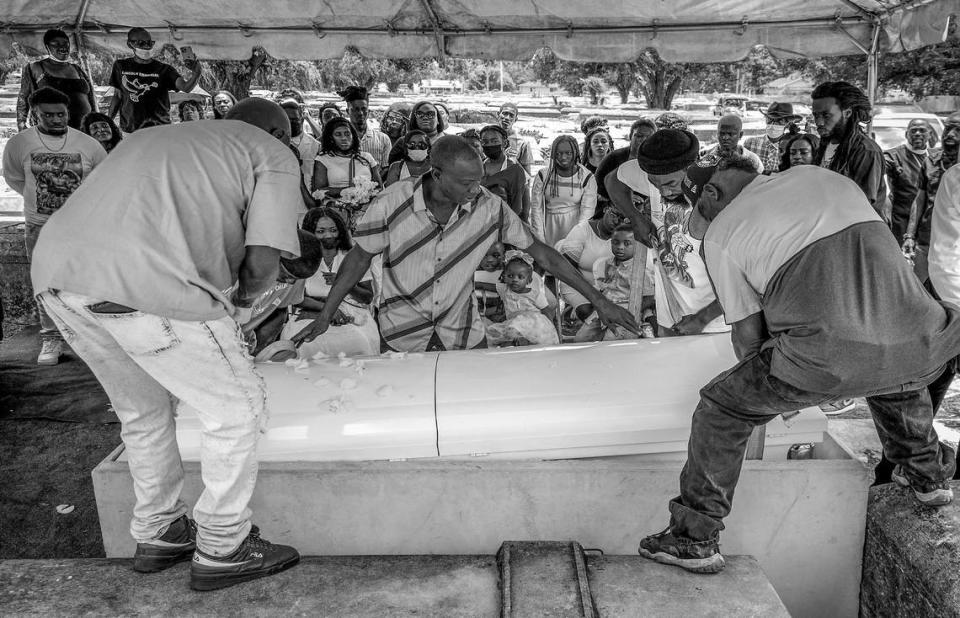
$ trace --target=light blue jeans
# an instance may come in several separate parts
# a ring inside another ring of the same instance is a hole
[[[249,533],[251,511],[247,507],[256,483],[258,468],[256,449],[259,432],[265,429],[267,415],[264,383],[246,350],[237,324],[229,317],[211,321],[179,321],[137,311],[126,313],[95,313],[89,308],[101,300],[47,289],[39,297],[70,346],[86,362],[103,386],[122,424],[121,435],[125,445],[136,498],[130,532],[137,542],[149,541],[188,510],[181,498],[184,473],[174,430],[178,406],[191,406],[204,426],[201,445],[201,476],[205,487],[193,510],[198,527],[197,545],[203,552],[220,557],[234,551]]]

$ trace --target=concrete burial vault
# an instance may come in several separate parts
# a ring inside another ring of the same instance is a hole
[[[668,523],[667,501],[675,495],[699,388],[735,362],[728,334],[684,338],[345,359],[329,358],[261,366],[269,392],[270,422],[259,448],[261,468],[252,506],[255,521],[270,540],[293,544],[305,555],[348,556],[353,555],[484,554],[508,539],[575,541],[610,555],[635,555],[639,539]],[[857,613],[868,487],[867,471],[826,433],[826,418],[817,410],[805,410],[789,419],[778,418],[764,429],[762,458],[746,461],[733,508],[721,538],[723,553],[754,555],[793,616],[853,616]],[[107,557],[130,557],[135,546],[126,529],[135,499],[122,445],[92,471]],[[183,409],[177,432],[186,470],[185,499],[194,501],[201,490],[198,459],[201,429],[195,414]],[[787,459],[788,448],[795,443],[815,443],[812,460]]]

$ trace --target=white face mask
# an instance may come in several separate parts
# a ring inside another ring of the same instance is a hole
[[[428,154],[428,150],[408,150],[407,153],[409,159],[415,162],[422,162],[427,159]]]
[[[768,125],[766,128],[766,134],[768,138],[772,140],[776,140],[782,137],[785,131],[786,127],[783,125],[773,124],[775,125]]]
[[[47,55],[46,58],[47,59],[54,62],[64,64],[70,64],[70,60],[69,56],[65,59],[62,60],[58,58],[51,54],[52,55]]]
[[[134,53],[138,58],[146,60],[152,59],[153,55],[153,50],[147,50],[143,49],[135,48]]]

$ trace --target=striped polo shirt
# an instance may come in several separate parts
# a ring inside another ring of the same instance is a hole
[[[446,350],[468,349],[477,346],[484,339],[484,328],[474,299],[474,273],[490,245],[497,241],[525,249],[533,243],[533,237],[526,226],[501,199],[483,188],[472,202],[461,204],[445,225],[439,225],[426,206],[422,190],[423,178],[417,177],[398,181],[376,197],[358,222],[354,237],[356,244],[366,252],[383,256],[382,290],[379,303],[380,333],[387,344],[397,351],[424,351],[435,331]]]

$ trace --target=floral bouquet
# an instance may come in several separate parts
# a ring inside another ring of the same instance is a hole
[[[379,185],[371,179],[360,178],[354,180],[354,184],[342,190],[339,198],[332,198],[332,205],[348,215],[350,229],[354,229],[356,221],[364,211],[366,206],[380,191]],[[325,192],[320,190],[312,192],[315,199],[322,200],[326,198]]]

